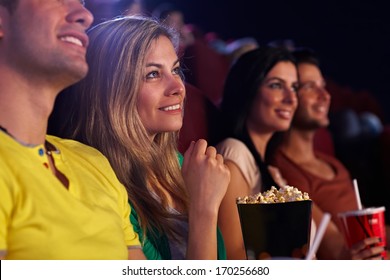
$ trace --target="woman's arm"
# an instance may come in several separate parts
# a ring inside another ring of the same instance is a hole
[[[316,254],[318,259],[325,259],[329,260],[334,259],[346,259],[345,250],[345,243],[344,238],[342,234],[338,229],[334,222],[330,220],[327,227],[321,243]],[[312,211],[312,215],[315,222],[318,227],[322,219],[324,213],[313,201]]]
[[[184,160],[182,168],[182,172],[184,180],[188,189],[190,201],[189,210],[189,229],[187,255],[187,259],[217,259],[217,222],[218,212],[222,198],[225,194],[230,178],[229,169],[224,165],[222,156],[217,153],[215,147],[207,147],[207,142],[204,140],[199,140],[195,143],[193,141],[184,155]]]
[[[249,195],[249,187],[240,170],[237,165],[230,161],[226,161],[226,164],[230,170],[231,178],[225,197],[223,199],[220,207],[218,224],[224,238],[227,254],[227,259],[247,259],[246,255],[244,243],[241,228],[241,224],[235,198]]]
[[[146,260],[146,258],[143,252],[140,248],[129,248],[128,251],[128,259],[131,260]]]

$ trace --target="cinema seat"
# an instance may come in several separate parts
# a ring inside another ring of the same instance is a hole
[[[209,131],[210,125],[211,120],[216,108],[208,99],[201,90],[194,86],[186,82],[186,100],[184,108],[184,112],[183,125],[180,131],[179,135],[178,148],[181,153],[185,152],[191,142],[200,139],[210,140],[210,135]]]

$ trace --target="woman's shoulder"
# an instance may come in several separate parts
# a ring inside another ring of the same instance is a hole
[[[216,145],[216,148],[219,154],[220,153],[225,159],[226,160],[230,160],[237,163],[242,162],[247,162],[251,165],[256,165],[255,160],[252,154],[246,145],[241,141],[237,139],[233,138],[227,138],[221,142]]]
[[[249,153],[250,153],[249,149],[247,147],[241,140],[234,138],[227,138],[225,139],[216,145],[217,150],[221,153],[221,152],[228,151],[232,151],[241,152],[246,151]]]
[[[250,151],[245,144],[241,141],[237,139],[233,138],[228,138],[220,142],[216,147],[218,152],[223,156],[225,161],[229,161],[235,164],[239,169],[248,183],[251,188],[260,189],[260,172],[254,157]]]

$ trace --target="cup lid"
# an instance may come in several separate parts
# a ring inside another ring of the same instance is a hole
[[[353,216],[367,215],[374,214],[380,212],[385,212],[385,207],[383,206],[379,207],[372,207],[366,208],[359,210],[355,210],[338,213],[338,217]]]

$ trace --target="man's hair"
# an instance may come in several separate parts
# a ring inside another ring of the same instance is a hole
[[[19,2],[19,0],[0,0],[0,6],[4,6],[5,7],[11,12],[13,12],[16,8]]]
[[[320,62],[317,53],[313,50],[309,48],[296,48],[292,53],[294,56],[296,60],[297,64],[305,63],[312,64],[318,67],[320,67]]]

